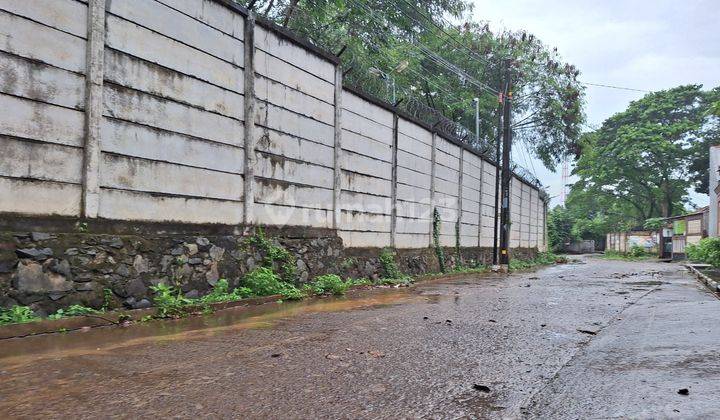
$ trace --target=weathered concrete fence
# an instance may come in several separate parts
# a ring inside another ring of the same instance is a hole
[[[300,226],[335,230],[346,247],[427,248],[432,242],[433,208],[440,210],[440,241],[443,246],[455,246],[457,223],[461,247],[492,247],[493,235],[495,165],[455,140],[442,137],[427,126],[385,104],[342,86],[342,72],[337,58],[266,22],[258,21],[227,0],[70,0],[32,1],[0,0],[0,213],[4,218],[61,216],[86,220],[111,220],[194,224]],[[545,205],[537,188],[515,177],[511,188],[512,248],[545,249]]]

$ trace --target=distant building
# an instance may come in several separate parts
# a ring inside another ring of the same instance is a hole
[[[719,220],[720,196],[720,145],[710,146],[709,157],[709,211],[707,231],[708,231],[708,236],[720,236]]]
[[[635,245],[643,248],[646,253],[654,254],[658,252],[658,232],[650,230],[632,230],[627,232],[614,232],[606,234],[606,250],[624,253],[628,253]]]
[[[643,248],[646,253],[657,254],[661,259],[686,259],[686,245],[691,244],[696,244],[703,238],[708,236],[709,210],[712,206],[707,206],[687,214],[662,219],[662,226],[657,230],[632,230],[625,232],[616,232],[608,233],[606,239],[606,249],[622,253],[630,252],[632,248],[638,246]]]
[[[686,258],[686,246],[690,244],[697,244],[703,238],[708,236],[709,214],[709,210],[713,206],[709,206],[698,209],[694,212],[679,216],[676,216],[664,219],[664,223],[659,232],[660,254],[660,258],[682,259]]]

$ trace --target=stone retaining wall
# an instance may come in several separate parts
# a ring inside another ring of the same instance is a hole
[[[249,238],[257,233],[255,228],[150,224],[124,224],[116,222],[93,221],[89,224],[73,219],[5,219],[0,222],[0,306],[27,305],[43,315],[74,304],[81,304],[97,308],[103,306],[105,290],[111,291],[110,300],[114,307],[140,308],[150,306],[152,298],[151,286],[160,283],[177,284],[187,297],[197,297],[207,293],[220,278],[226,278],[232,287],[238,286],[246,273],[258,265],[263,256],[247,244]],[[344,248],[342,240],[335,231],[327,229],[287,228],[268,228],[264,233],[272,241],[283,246],[296,257],[297,283],[305,283],[322,274],[337,273],[345,277],[376,279],[383,276],[383,269],[379,259],[380,248]],[[416,275],[440,272],[434,248],[397,250],[396,261],[405,274]],[[465,262],[475,261],[487,264],[491,262],[491,248],[461,248],[462,257]],[[455,249],[445,248],[448,267],[455,265]],[[535,250],[514,249],[513,254],[524,257],[534,256]]]

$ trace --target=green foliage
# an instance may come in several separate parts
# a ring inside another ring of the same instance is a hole
[[[351,283],[343,281],[338,275],[332,274],[326,274],[315,278],[311,284],[311,288],[315,294],[326,294],[343,295],[351,285]]]
[[[396,279],[405,277],[401,272],[397,266],[395,259],[395,251],[389,248],[385,248],[381,250],[379,255],[379,259],[383,269],[384,276],[388,278],[392,278]]]
[[[183,316],[187,313],[184,307],[193,303],[193,301],[183,296],[180,289],[160,283],[159,285],[149,287],[155,294],[153,301],[157,309],[157,313],[158,317],[178,317]]]
[[[563,256],[559,256],[551,252],[541,252],[536,255],[536,257],[528,260],[519,259],[515,258],[511,258],[509,262],[509,267],[510,271],[522,270],[531,268],[542,265],[548,265],[567,262],[567,258]]]
[[[112,303],[113,297],[113,293],[111,289],[109,288],[103,288],[103,304],[101,310],[103,311],[107,311]]]
[[[58,309],[55,313],[48,316],[48,319],[58,319],[66,317],[89,315],[101,313],[101,311],[88,307],[78,304],[76,304],[64,309]]]
[[[293,285],[285,282],[269,268],[265,267],[258,267],[246,275],[244,279],[244,286],[249,289],[252,296],[266,296],[280,294],[287,299],[299,299],[303,297],[299,290]]]
[[[283,289],[280,293],[285,300],[300,300],[308,296],[303,291],[291,285],[287,285],[287,287]]]
[[[634,261],[642,260],[652,257],[645,253],[643,248],[641,252],[639,251],[623,253],[612,250],[605,250],[603,257],[605,259],[611,260]]]
[[[714,267],[720,267],[720,237],[707,237],[709,238],[704,238],[696,245],[690,244],[686,245],[685,251],[688,258],[689,259],[694,262],[698,262],[710,264]]]
[[[362,278],[358,279],[349,278],[345,281],[351,286],[364,286],[371,285],[373,284],[371,280],[366,278]]]
[[[40,319],[40,318],[36,316],[30,308],[26,306],[18,306],[16,305],[9,309],[0,309],[0,325],[20,323],[26,323],[36,321]]]
[[[652,218],[646,219],[643,225],[643,228],[647,230],[657,230],[661,229],[665,222],[664,223],[664,218],[660,217],[655,217],[657,218]]]
[[[629,257],[637,258],[642,257],[646,255],[645,249],[642,247],[638,245],[632,245],[628,253]]]
[[[438,259],[440,269],[442,273],[446,273],[446,262],[445,258],[444,251],[440,243],[440,225],[441,223],[439,211],[435,207],[433,210],[433,244],[436,255]]]
[[[296,259],[293,254],[283,247],[275,244],[265,236],[263,227],[258,227],[255,235],[248,238],[246,244],[258,250],[263,256],[261,263],[263,267],[278,270],[282,280],[289,283],[294,283],[296,279]]]
[[[378,285],[397,286],[405,286],[409,285],[413,282],[411,277],[405,277],[401,278],[380,278],[374,283]]]
[[[486,265],[481,264],[473,267],[463,266],[455,267],[452,272],[461,273],[482,273],[490,271],[490,267]]]
[[[253,295],[258,296],[264,296],[278,294],[283,290],[282,280],[269,268],[265,267],[258,267],[246,275],[244,279],[244,285],[252,291]]]
[[[582,108],[584,89],[578,80],[579,70],[562,60],[557,50],[545,45],[535,36],[523,31],[491,31],[488,22],[472,22],[473,3],[468,0],[435,0],[404,2],[393,2],[380,0],[336,1],[259,0],[255,5],[260,14],[310,39],[317,45],[334,52],[343,47],[342,62],[346,82],[388,102],[392,102],[393,92],[404,102],[400,105],[432,124],[436,122],[437,111],[466,127],[474,127],[473,98],[479,96],[480,142],[469,136],[469,144],[488,143],[494,136],[497,107],[497,96],[489,93],[478,94],[478,86],[439,63],[448,62],[482,83],[495,87],[500,86],[503,73],[501,56],[511,58],[515,71],[515,95],[524,98],[512,107],[520,125],[531,126],[533,130],[517,130],[516,136],[534,147],[533,152],[551,169],[573,150],[584,120]],[[417,109],[421,106],[437,110],[424,112]]]
[[[693,166],[698,156],[696,145],[702,143],[700,135],[711,122],[707,114],[709,92],[702,91],[701,85],[686,85],[667,90],[649,93],[639,100],[632,102],[627,109],[607,119],[599,129],[583,136],[580,142],[581,152],[574,171],[579,178],[577,189],[602,201],[606,214],[619,213],[618,223],[634,226],[642,225],[648,218],[667,217],[682,213],[689,187],[699,182],[693,178],[695,173],[707,174],[708,166],[704,164]]]
[[[208,294],[200,298],[200,302],[206,304],[212,303],[236,301],[242,299],[252,296],[252,291],[246,287],[240,287],[235,289],[231,292],[229,292],[229,282],[225,279],[220,279],[214,286],[212,291]]]
[[[341,262],[340,267],[341,269],[346,270],[351,268],[355,265],[357,264],[357,259],[352,257],[348,257],[350,258],[346,258]]]
[[[549,244],[553,250],[557,250],[562,249],[565,244],[577,239],[573,233],[573,227],[575,220],[567,209],[561,206],[557,206],[549,211],[547,218]]]

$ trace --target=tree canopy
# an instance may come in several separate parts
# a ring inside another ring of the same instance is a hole
[[[577,79],[579,72],[573,65],[563,62],[556,49],[551,49],[530,33],[509,31],[492,32],[488,22],[471,22],[472,2],[465,0],[266,0],[254,2],[254,10],[271,20],[301,34],[319,46],[341,55],[347,83],[390,102],[395,97],[407,111],[431,124],[442,122],[445,130],[482,150],[491,146],[495,139],[498,107],[498,94],[503,78],[504,65],[508,64],[512,69],[515,88],[513,92],[516,139],[524,143],[551,170],[568,155],[574,153],[584,120],[583,107],[584,88]],[[479,139],[474,136],[475,117],[473,100],[479,98],[481,127]]]
[[[699,191],[707,192],[708,165],[707,161],[708,145],[718,143],[718,118],[713,114],[712,107],[720,90],[703,91],[701,85],[686,85],[667,90],[650,93],[629,105],[627,109],[607,119],[599,129],[582,135],[574,173],[580,178],[572,187],[565,204],[565,212],[574,220],[572,231],[577,238],[600,239],[607,232],[643,226],[647,219],[684,214],[690,188],[694,187]]]
[[[628,109],[607,119],[597,131],[584,135],[581,141],[581,153],[576,165],[575,171],[584,187],[597,194],[623,201],[633,208],[632,214],[641,222],[648,218],[656,216],[670,216],[681,208],[680,204],[690,184],[689,175],[689,160],[693,143],[697,141],[695,135],[702,125],[703,112],[701,108],[702,98],[700,88],[697,84],[649,94],[639,100],[631,103]]]

